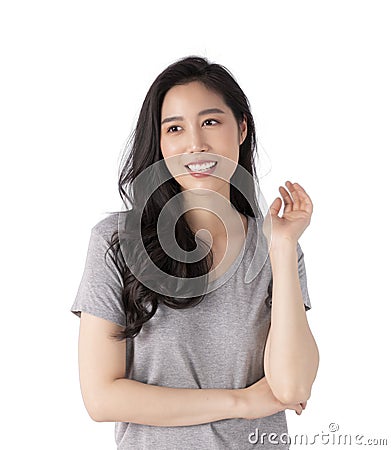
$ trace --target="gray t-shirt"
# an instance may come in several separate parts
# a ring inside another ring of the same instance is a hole
[[[160,304],[153,318],[144,324],[140,333],[134,340],[126,339],[126,377],[148,384],[180,388],[244,388],[264,377],[263,357],[265,344],[271,321],[271,300],[272,272],[264,236],[261,231],[263,218],[248,217],[248,231],[242,251],[224,275],[209,284],[212,289],[195,308],[176,310]],[[207,450],[288,449],[286,415],[283,411],[264,418],[250,420],[242,419],[226,419],[198,425],[162,427],[123,422],[115,422],[115,438],[118,449],[180,450],[187,449]],[[83,276],[71,311],[80,317],[80,310],[125,326],[125,315],[122,300],[123,281],[108,252],[107,264],[103,258],[112,234],[118,227],[118,212],[99,221],[92,229]],[[311,308],[307,287],[306,273],[302,249],[298,243],[298,271],[305,309]],[[260,261],[263,265],[253,280],[246,284],[248,271],[254,274],[254,261]]]

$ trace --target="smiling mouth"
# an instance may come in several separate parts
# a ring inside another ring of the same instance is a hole
[[[200,163],[191,163],[185,166],[190,172],[195,173],[200,173],[207,172],[214,168],[217,164],[217,161],[211,161],[211,162],[199,164]]]

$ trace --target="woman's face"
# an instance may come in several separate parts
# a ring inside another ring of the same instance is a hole
[[[161,118],[161,135],[160,144],[163,157],[169,170],[181,186],[182,190],[195,190],[199,188],[217,191],[227,196],[227,188],[229,193],[229,181],[235,171],[239,158],[239,147],[246,137],[247,131],[247,123],[245,118],[239,126],[232,111],[225,103],[222,97],[198,81],[194,81],[184,85],[173,86],[166,94],[162,105]],[[214,167],[210,168],[211,163],[215,163]]]

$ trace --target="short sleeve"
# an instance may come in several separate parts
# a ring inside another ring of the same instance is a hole
[[[123,290],[123,280],[120,272],[113,258],[113,253],[110,249],[105,257],[106,250],[110,247],[105,238],[92,228],[91,232],[84,269],[76,297],[70,311],[80,317],[82,311],[113,322],[122,326],[126,326],[126,317],[122,300]]]
[[[299,243],[297,243],[298,267],[299,282],[301,289],[305,311],[311,310],[311,303],[308,291],[306,271],[304,258],[304,254]],[[271,279],[268,289],[268,296],[266,299],[266,303],[270,308],[272,305],[272,291],[273,279]]]

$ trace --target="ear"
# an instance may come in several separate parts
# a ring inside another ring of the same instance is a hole
[[[240,128],[240,134],[239,145],[241,145],[243,143],[247,136],[247,118],[245,114],[243,114],[243,118],[240,124],[239,130]]]

